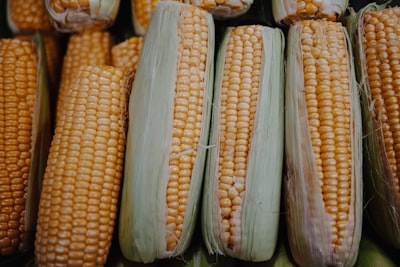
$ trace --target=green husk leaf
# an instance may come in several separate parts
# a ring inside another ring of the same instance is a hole
[[[166,207],[166,192],[169,175],[169,157],[171,146],[175,83],[177,77],[176,70],[177,63],[178,27],[182,11],[190,6],[177,2],[160,2],[157,6],[145,37],[141,53],[146,56],[141,56],[132,88],[129,105],[129,123],[126,152],[125,167],[119,223],[119,241],[123,255],[130,260],[147,263],[159,259],[181,255],[189,246],[194,229],[198,211],[202,184],[208,137],[212,95],[214,39],[214,25],[211,14],[204,12],[208,20],[208,51],[204,81],[204,91],[203,121],[198,148],[191,179],[188,201],[183,226],[182,234],[177,247],[174,251],[166,251],[166,229],[165,225]]]
[[[297,7],[297,1],[293,0],[272,0],[272,11],[274,19],[277,24],[285,27],[289,26],[286,20],[288,16],[292,16],[294,15],[299,17],[295,21],[303,19],[316,19],[321,18],[321,14],[326,14],[324,15],[332,16],[336,14],[339,17],[343,15],[347,8],[350,0],[322,0],[319,12],[315,16],[309,17],[304,16],[296,15]]]
[[[287,64],[285,101],[285,138],[287,171],[285,175],[285,204],[287,215],[288,239],[292,255],[296,262],[303,266],[351,266],[356,260],[359,243],[361,237],[362,215],[362,148],[361,115],[359,99],[359,92],[354,70],[350,40],[344,27],[343,32],[347,41],[347,46],[350,76],[351,118],[352,129],[351,142],[353,156],[352,160],[351,199],[347,232],[344,236],[351,238],[335,251],[331,247],[330,225],[330,218],[323,205],[322,193],[316,173],[316,169],[308,126],[306,104],[304,92],[304,83],[298,81],[304,81],[303,71],[301,42],[300,38],[302,25],[298,22],[293,24],[289,30],[288,39]]]
[[[283,155],[283,65],[284,36],[281,30],[263,26],[263,54],[257,111],[254,128],[258,129],[253,133],[249,151],[245,193],[240,218],[241,222],[241,240],[232,250],[223,242],[220,236],[221,223],[218,190],[219,124],[220,99],[226,48],[228,40],[234,28],[227,28],[219,48],[216,64],[216,75],[215,79],[210,146],[208,153],[203,196],[202,219],[202,228],[205,244],[209,252],[233,257],[238,259],[256,261],[263,261],[269,259],[272,255],[277,241],[279,218]]]
[[[355,50],[355,61],[357,69],[357,78],[361,87],[361,98],[363,119],[364,151],[364,170],[365,176],[364,180],[365,188],[366,217],[377,234],[383,241],[400,249],[400,199],[396,198],[389,190],[393,187],[392,180],[393,174],[390,168],[384,149],[382,132],[380,129],[381,122],[374,119],[371,112],[374,105],[371,98],[371,89],[369,85],[366,64],[366,59],[361,37],[363,33],[363,18],[366,12],[381,10],[388,7],[388,3],[380,5],[372,3],[359,10],[349,23],[352,28],[354,46]]]
[[[89,8],[67,8],[63,13],[58,13],[54,11],[50,4],[50,0],[45,0],[45,6],[51,21],[55,29],[64,33],[75,33],[82,32],[86,30],[105,30],[111,27],[115,20],[119,10],[120,0],[89,0]]]
[[[393,267],[397,266],[393,260],[388,256],[386,251],[384,251],[382,247],[377,244],[372,238],[363,235],[361,239],[358,258],[356,262],[355,267],[377,267],[375,266],[384,267]]]

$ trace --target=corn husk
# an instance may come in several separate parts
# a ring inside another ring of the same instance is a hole
[[[384,249],[384,248],[379,245],[370,237],[363,235],[360,242],[359,253],[355,267],[394,267],[398,265],[394,262],[391,258]]]
[[[366,6],[351,17],[349,24],[352,29],[352,35],[354,43],[357,72],[357,77],[361,87],[362,110],[363,116],[364,148],[364,163],[366,202],[366,217],[374,229],[377,235],[381,237],[383,241],[400,249],[400,199],[399,194],[393,194],[394,183],[393,179],[394,175],[390,167],[385,151],[380,119],[373,117],[373,108],[374,104],[371,98],[371,90],[368,79],[365,51],[362,44],[363,28],[363,17],[366,12],[381,10],[388,7],[387,4],[378,5],[373,3]]]
[[[60,13],[56,12],[50,5],[51,0],[44,0],[47,11],[53,26],[57,31],[65,33],[75,33],[82,32],[86,30],[106,30],[112,26],[116,18],[119,8],[120,0],[89,0],[89,8],[67,8],[64,12]]]
[[[288,34],[287,66],[285,100],[285,146],[287,168],[284,181],[285,197],[285,210],[287,218],[288,238],[291,252],[296,262],[301,266],[352,266],[356,259],[361,234],[362,218],[362,161],[361,116],[359,98],[359,92],[357,86],[352,59],[351,45],[345,27],[343,33],[347,41],[348,61],[348,69],[350,73],[350,103],[351,137],[352,162],[350,206],[348,222],[345,227],[346,231],[342,244],[334,251],[331,245],[331,218],[325,210],[319,179],[316,173],[316,168],[308,126],[304,86],[301,37],[302,23],[295,23],[290,28]]]
[[[203,120],[199,142],[195,144],[197,151],[191,178],[187,206],[184,217],[182,234],[175,249],[169,252],[166,248],[166,192],[169,176],[169,156],[171,149],[174,106],[174,98],[178,49],[178,26],[182,12],[189,8],[196,8],[186,4],[166,1],[158,4],[155,10],[147,32],[144,39],[130,98],[129,109],[129,125],[127,141],[125,168],[119,222],[119,241],[123,255],[130,260],[147,263],[160,259],[181,255],[189,246],[194,229],[199,206],[201,188],[202,184],[208,137],[212,94],[214,46],[214,24],[210,13],[200,10],[208,20],[208,51],[205,64],[204,91]]]
[[[283,158],[283,90],[283,61],[284,39],[282,32],[278,29],[262,26],[262,57],[260,81],[258,91],[258,101],[253,133],[248,154],[244,196],[241,212],[237,215],[241,222],[241,239],[230,248],[222,239],[221,209],[219,205],[218,178],[219,144],[220,102],[226,47],[233,29],[232,27],[227,28],[220,44],[216,64],[216,75],[215,79],[210,146],[208,152],[202,208],[202,228],[205,244],[209,252],[233,257],[241,260],[258,261],[264,261],[270,258],[274,251],[277,240],[280,209],[280,199]]]
[[[312,13],[298,10],[298,0],[272,0],[272,10],[274,19],[277,24],[283,26],[288,26],[292,23],[304,19],[318,19],[323,18],[331,20],[337,20],[340,16],[344,14],[349,4],[349,0],[321,0],[317,2],[321,2],[316,12]]]
[[[193,0],[185,0],[185,2],[201,8],[211,13],[215,19],[219,20],[230,19],[235,18],[242,15],[248,11],[252,5],[254,0],[244,0],[224,1],[223,3],[219,3],[222,1],[215,1]]]

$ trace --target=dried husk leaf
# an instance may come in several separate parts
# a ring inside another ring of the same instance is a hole
[[[343,33],[346,37],[349,60],[351,107],[351,137],[352,155],[351,202],[348,222],[344,241],[337,251],[333,251],[331,244],[332,237],[329,230],[331,226],[330,217],[326,212],[324,207],[321,190],[316,172],[316,166],[311,144],[311,139],[308,127],[306,103],[304,93],[302,53],[301,42],[300,38],[302,27],[301,23],[294,23],[289,30],[288,35],[287,66],[285,97],[285,147],[287,168],[284,181],[286,213],[289,245],[294,259],[301,266],[352,266],[356,260],[359,242],[361,236],[362,216],[362,159],[361,118],[359,96],[352,59],[351,47],[346,30],[343,27]]]
[[[224,255],[243,260],[254,261],[264,261],[272,257],[277,240],[280,211],[280,199],[283,159],[283,117],[284,113],[283,108],[284,75],[283,64],[284,37],[280,30],[263,26],[262,31],[263,52],[261,68],[261,78],[258,90],[258,101],[253,135],[250,144],[250,148],[247,163],[247,172],[242,210],[240,215],[241,225],[241,240],[231,248],[221,239],[221,209],[219,205],[218,181],[219,141],[220,99],[226,48],[228,40],[233,29],[232,27],[227,28],[219,48],[216,64],[216,70],[210,139],[210,148],[208,152],[202,208],[202,230],[206,246],[209,252]]]
[[[196,158],[193,169],[181,237],[175,250],[167,252],[166,245],[166,193],[169,176],[169,155],[171,150],[175,84],[177,76],[176,69],[178,58],[178,25],[181,21],[181,13],[190,5],[174,2],[162,2],[156,7],[142,46],[141,55],[139,61],[135,78],[132,87],[129,106],[129,126],[128,130],[124,180],[123,184],[119,223],[119,241],[123,255],[130,260],[147,263],[163,258],[171,257],[182,254],[189,246],[194,229],[199,207],[200,193],[202,185],[209,130],[212,94],[214,45],[214,23],[211,15],[203,11],[208,21],[208,50],[204,81],[204,93],[203,120]]]

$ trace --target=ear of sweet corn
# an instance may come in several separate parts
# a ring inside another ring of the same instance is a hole
[[[49,102],[47,84],[46,62],[42,36],[38,32],[32,40],[21,40],[17,38],[0,39],[0,90],[1,94],[0,115],[1,119],[0,142],[0,255],[6,255],[26,251],[32,248],[35,228],[38,202],[42,177],[49,147],[50,127]]]
[[[82,32],[86,30],[105,30],[112,26],[116,18],[121,0],[44,0],[45,6],[52,24],[58,31],[66,33],[75,33]]]
[[[348,0],[272,0],[272,9],[274,18],[276,23],[283,26],[288,26],[293,22],[305,19],[327,19],[332,21],[336,21],[346,10],[348,6],[349,2]]]
[[[119,242],[123,255],[130,260],[148,263],[157,259],[171,257],[183,253],[190,243],[197,217],[208,138],[212,93],[213,71],[214,27],[212,16],[205,11],[187,4],[164,1],[157,5],[145,37],[130,97],[129,108],[129,124],[123,186],[119,222]]]
[[[310,20],[292,24],[288,34],[285,124],[286,128],[285,137],[287,170],[285,180],[285,200],[287,216],[288,237],[291,251],[296,262],[301,266],[352,266],[356,260],[362,225],[362,196],[361,177],[362,173],[361,116],[357,86],[352,60],[351,48],[346,31],[340,23],[321,20]]]
[[[121,69],[109,66],[89,66],[83,65],[75,74],[54,132],[42,185],[42,191],[40,197],[35,244],[35,254],[37,266],[104,266],[110,248],[117,211],[125,150],[125,145],[128,87],[130,77]]]
[[[239,16],[247,12],[253,3],[253,0],[185,0],[185,2],[193,5],[203,9],[211,13],[215,19],[231,19]]]
[[[38,30],[44,31],[48,31],[52,29],[52,26],[49,19],[45,6],[44,1],[30,0],[7,0],[7,19],[8,25],[14,34],[31,34]]]
[[[370,4],[360,11],[355,18],[354,29],[355,47],[357,52],[356,57],[358,65],[358,78],[362,88],[362,92],[365,144],[365,178],[366,204],[367,217],[374,227],[375,231],[384,241],[398,248],[400,247],[400,191],[399,187],[400,181],[399,174],[400,147],[399,130],[396,124],[400,118],[399,114],[400,110],[398,92],[400,84],[400,43],[400,32],[398,26],[400,22],[400,7],[389,8],[385,5]]]
[[[132,36],[126,40],[112,46],[111,51],[112,61],[112,65],[118,67],[125,69],[128,73],[135,74],[141,50],[143,43],[143,36]]]
[[[280,199],[283,158],[283,113],[283,94],[284,90],[283,77],[283,63],[284,37],[280,30],[258,25],[228,28],[218,51],[213,104],[213,114],[203,196],[202,217],[202,227],[206,246],[211,253],[225,254],[239,259],[251,261],[266,261],[273,255],[277,239],[280,210]]]
[[[113,39],[111,34],[106,31],[86,31],[84,32],[70,35],[63,61],[60,84],[57,98],[56,113],[56,123],[59,117],[59,114],[63,108],[63,103],[71,82],[74,77],[74,73],[83,65],[97,65],[99,66],[112,64],[111,55],[111,48],[113,44]]]

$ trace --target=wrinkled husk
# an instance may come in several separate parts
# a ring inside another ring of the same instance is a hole
[[[287,168],[284,179],[285,201],[289,246],[294,259],[301,266],[352,266],[356,260],[359,243],[361,237],[362,215],[362,131],[359,92],[353,66],[350,40],[344,27],[343,29],[347,39],[349,58],[351,109],[350,113],[352,128],[351,138],[352,156],[351,202],[347,230],[342,246],[336,252],[331,248],[330,217],[326,212],[323,203],[322,194],[317,175],[308,126],[306,105],[304,92],[302,55],[300,35],[302,23],[295,23],[289,30],[288,36],[287,65],[285,97],[285,147]]]
[[[55,12],[50,5],[50,0],[44,0],[50,20],[53,26],[57,31],[65,33],[75,33],[82,32],[86,30],[106,30],[112,26],[116,18],[121,0],[89,0],[89,9],[77,8],[79,9],[71,8],[67,9],[62,13]]]
[[[348,22],[348,27],[352,29],[352,36],[354,44],[357,73],[357,78],[361,87],[361,96],[363,120],[364,150],[364,172],[365,176],[364,180],[365,188],[366,216],[377,234],[386,242],[400,249],[400,199],[391,193],[391,189],[393,186],[393,175],[388,162],[383,143],[383,133],[380,128],[381,123],[378,119],[374,119],[372,115],[372,110],[373,106],[367,74],[366,59],[361,37],[363,33],[363,17],[365,12],[379,10],[386,8],[387,4],[379,5],[373,3],[368,5],[354,14]]]
[[[314,19],[327,18],[331,20],[335,20],[342,16],[346,10],[349,4],[349,0],[323,0],[320,8],[317,13],[313,14],[296,14],[297,8],[297,0],[272,0],[272,10],[275,22],[279,25],[284,26],[288,26],[293,22],[305,19]]]
[[[185,251],[190,243],[198,213],[209,130],[213,80],[214,36],[214,23],[211,15],[203,11],[208,20],[208,50],[204,81],[204,93],[203,120],[196,158],[193,169],[190,186],[182,233],[176,249],[172,251],[166,251],[166,192],[169,175],[169,156],[171,149],[174,106],[174,93],[177,74],[176,75],[178,41],[177,34],[181,13],[188,5],[175,2],[161,2],[155,10],[143,43],[141,54],[147,56],[142,56],[138,63],[136,75],[133,83],[129,106],[129,124],[127,140],[125,167],[119,223],[119,241],[123,255],[130,260],[147,263],[159,259],[180,255]]]
[[[219,133],[220,99],[226,48],[228,40],[233,28],[227,28],[221,42],[217,55],[211,130],[210,137],[210,147],[208,151],[202,207],[202,230],[206,246],[209,252],[224,255],[243,260],[252,261],[264,261],[272,257],[277,240],[280,211],[280,200],[283,158],[283,140],[284,134],[283,125],[284,106],[283,99],[284,85],[283,54],[285,42],[281,30],[264,26],[262,30],[263,48],[260,83],[258,91],[258,101],[253,134],[250,144],[249,154],[247,162],[247,172],[242,210],[240,217],[241,223],[241,240],[231,249],[221,238],[221,210],[219,205],[218,184]]]

